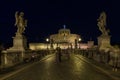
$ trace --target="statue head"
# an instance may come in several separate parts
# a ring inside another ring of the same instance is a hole
[[[23,12],[22,12],[20,12],[20,16],[22,16],[23,18],[24,14]]]

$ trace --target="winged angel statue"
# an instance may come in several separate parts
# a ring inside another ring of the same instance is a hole
[[[99,28],[100,32],[101,30],[102,35],[108,35],[109,31],[110,33],[109,29],[106,29],[106,13],[104,12],[103,11],[100,15],[99,19],[97,19],[98,23],[97,24]]]
[[[15,21],[15,26],[17,26],[17,33],[20,34],[24,33],[25,29],[26,26],[27,28],[27,20],[24,19],[24,13],[22,12],[18,13],[18,11],[16,11],[15,15],[16,23]]]

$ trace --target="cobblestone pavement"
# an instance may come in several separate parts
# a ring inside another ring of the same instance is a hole
[[[67,56],[62,56],[62,62],[56,62],[55,56],[50,57],[47,59],[35,64],[34,65],[27,68],[19,72],[5,80],[115,80],[115,79],[106,73],[104,71],[100,70],[94,66],[89,63],[83,60],[86,58],[83,58],[79,57],[79,58],[74,55],[71,55],[70,59],[69,60],[65,57]]]

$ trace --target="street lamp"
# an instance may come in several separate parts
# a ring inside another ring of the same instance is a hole
[[[48,48],[48,46],[49,38],[46,38],[47,46],[47,50]]]
[[[80,38],[78,39],[79,43],[82,39]]]
[[[79,45],[79,50],[80,48],[80,43],[82,39],[80,38],[78,39]]]
[[[47,37],[46,39],[47,43],[49,40]]]

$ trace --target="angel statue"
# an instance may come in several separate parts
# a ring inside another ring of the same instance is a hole
[[[100,15],[99,19],[97,19],[98,23],[97,24],[99,28],[100,32],[101,30],[102,35],[108,35],[109,31],[109,29],[106,29],[106,13],[104,12],[103,11]]]
[[[25,29],[26,26],[27,28],[27,20],[24,19],[24,13],[22,12],[18,13],[18,11],[16,11],[15,16],[16,19],[15,26],[17,26],[17,33],[20,34],[24,33]]]

